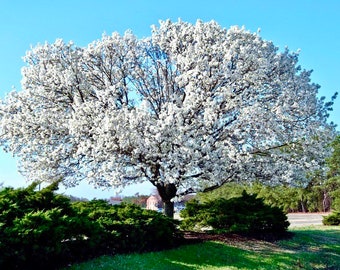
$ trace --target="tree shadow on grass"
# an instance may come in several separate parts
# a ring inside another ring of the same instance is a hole
[[[315,230],[305,230],[288,234],[283,241],[267,241],[236,235],[219,235],[215,237],[207,234],[190,240],[196,245],[189,245],[183,246],[176,250],[172,250],[165,252],[160,260],[164,266],[164,268],[157,267],[152,269],[249,269],[339,269],[340,262],[339,247],[339,230],[329,230],[325,231]],[[295,244],[293,247],[289,243]]]
[[[277,252],[275,251],[266,253],[266,257],[261,257],[258,251],[250,250],[245,250],[241,248],[229,246],[223,243],[217,242],[210,241],[199,244],[184,246],[176,252],[175,250],[163,253],[165,255],[158,259],[159,265],[153,269],[163,270],[168,269],[186,269],[230,269],[277,269],[286,267],[287,269],[296,263],[289,253]]]
[[[84,268],[73,268],[76,269],[91,269],[148,270],[197,270],[254,269],[339,269],[340,262],[339,249],[339,242],[328,243],[329,237],[333,240],[339,240],[339,230],[335,229],[331,231],[309,230],[294,231],[293,238],[276,242],[272,242],[234,235],[217,236],[213,236],[206,234],[199,237],[186,239],[186,244],[179,246],[174,249],[158,252],[154,252],[139,254],[129,254],[103,257],[93,261]]]

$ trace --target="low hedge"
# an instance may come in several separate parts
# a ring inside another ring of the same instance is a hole
[[[55,269],[72,262],[85,260],[99,255],[129,252],[139,252],[162,249],[172,247],[181,236],[178,232],[177,223],[161,214],[150,210],[144,210],[138,206],[126,204],[111,206],[106,201],[98,200],[87,202],[71,203],[67,197],[59,195],[54,192],[58,187],[58,182],[36,192],[37,183],[26,188],[20,189],[6,188],[0,191],[0,269]]]
[[[57,183],[39,191],[35,191],[37,184],[33,184],[27,188],[21,189],[6,188],[0,191],[0,269],[52,269],[63,264],[62,262],[84,259],[94,252],[96,247],[101,241],[99,233],[101,229],[97,224],[90,221],[86,215],[80,215],[72,208],[70,200],[67,197],[53,193],[57,188]]]
[[[102,229],[105,240],[105,248],[110,251],[116,253],[142,252],[146,251],[157,250],[173,247],[182,236],[178,229],[179,221],[167,217],[162,214],[155,211],[143,209],[135,204],[127,204],[123,203],[118,205],[111,206],[99,199],[98,201],[76,203],[74,206],[82,213],[86,212],[90,220],[99,224]]]

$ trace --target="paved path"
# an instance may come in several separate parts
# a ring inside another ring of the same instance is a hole
[[[323,216],[325,216],[329,214],[327,213],[291,213],[286,216],[288,216],[288,220],[290,223],[290,227],[299,227],[313,225],[322,225]]]
[[[324,216],[328,215],[330,213],[289,213],[291,214],[287,214],[288,220],[290,223],[290,228],[295,227],[300,227],[314,225],[323,225],[322,221]],[[175,213],[174,216],[175,219],[181,219],[178,213]]]

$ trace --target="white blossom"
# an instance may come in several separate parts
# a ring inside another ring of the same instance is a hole
[[[52,180],[61,177],[66,185],[73,186],[85,179],[97,187],[121,187],[138,182],[149,181],[160,189],[169,184],[175,187],[177,194],[205,189],[231,181],[246,181],[261,180],[270,184],[305,181],[306,170],[317,169],[327,154],[326,144],[334,135],[334,127],[326,123],[329,106],[316,97],[319,86],[310,82],[310,72],[297,67],[298,55],[287,50],[281,52],[271,42],[263,40],[258,33],[250,33],[243,28],[233,27],[226,31],[215,22],[198,21],[195,25],[180,21],[174,23],[168,20],[153,28],[151,37],[139,40],[131,33],[106,35],[82,49],[58,39],[55,43],[39,45],[29,51],[24,58],[27,64],[22,70],[22,91],[10,93],[0,106],[0,136],[2,145],[19,158],[22,172],[31,180]]]

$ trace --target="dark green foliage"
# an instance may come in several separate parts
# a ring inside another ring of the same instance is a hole
[[[329,193],[332,199],[332,201],[331,208],[336,211],[340,211],[340,176],[335,176],[337,177],[332,177],[329,179],[328,179],[326,183],[328,190],[330,190],[330,192]]]
[[[329,168],[328,176],[331,177],[333,177],[340,176],[340,135],[338,135],[330,145],[333,149],[332,155],[327,159],[327,164]]]
[[[340,226],[340,212],[336,211],[334,212],[329,215],[324,217],[323,220],[323,224],[326,225],[333,225]]]
[[[87,216],[78,214],[71,206],[69,199],[63,196],[53,193],[57,188],[57,183],[49,186],[39,191],[34,190],[37,185],[36,183],[24,189],[20,189],[4,188],[0,193],[0,269],[28,269],[53,268],[59,265],[63,261],[70,261],[77,259],[88,257],[90,253],[100,240],[97,234],[100,228],[97,224],[90,222]]]
[[[185,229],[201,229],[205,227],[209,227],[218,232],[256,233],[274,233],[280,234],[286,232],[289,225],[287,218],[283,211],[277,207],[272,207],[264,204],[263,199],[256,198],[256,195],[249,195],[244,191],[241,197],[235,197],[230,199],[218,198],[204,202],[200,202],[196,200],[190,201],[186,204],[186,208],[181,212],[181,216],[184,220],[182,222],[182,227]]]
[[[163,215],[163,214],[153,211],[144,209],[134,204],[123,204],[111,206],[103,201],[92,201],[87,203],[76,203],[75,206],[81,211],[86,211],[91,220],[100,224],[103,231],[103,236],[105,239],[106,248],[115,252],[139,252],[153,250],[157,250],[174,246],[180,235],[177,228],[178,222]]]
[[[290,212],[321,212],[329,210],[330,206],[330,202],[333,209],[336,205],[340,205],[340,200],[337,199],[340,191],[340,182],[336,181],[330,182],[330,180],[323,183],[318,183],[317,179],[313,179],[307,187],[271,186],[267,186],[257,182],[249,184],[228,183],[217,189],[211,192],[205,193],[199,193],[198,197],[200,201],[206,201],[218,197],[231,198],[237,196],[241,196],[243,190],[245,190],[251,194],[257,194],[258,197],[263,199],[265,203],[274,206],[281,208],[287,213]]]
[[[329,170],[327,174],[328,178],[328,179],[326,183],[327,187],[332,198],[332,209],[338,212],[340,212],[340,136],[339,134],[331,144],[331,146],[333,149],[332,155],[326,160]]]
[[[138,206],[125,204],[112,206],[103,200],[95,200],[87,202],[79,202],[71,203],[69,198],[54,192],[58,187],[58,182],[38,191],[34,191],[38,184],[33,184],[27,188],[21,189],[6,188],[0,191],[0,269],[53,269],[70,262],[88,259],[98,255],[128,252],[140,252],[150,250],[155,250],[172,247],[180,236],[178,232],[176,221],[168,218],[159,213],[148,210],[144,210]]]

